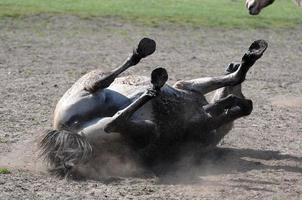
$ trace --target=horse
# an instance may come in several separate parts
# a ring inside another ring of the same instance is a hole
[[[158,67],[153,70],[150,77],[140,76],[118,76],[129,68],[136,65],[143,59],[152,54],[156,48],[156,44],[154,40],[144,37],[123,64],[109,72],[98,70],[91,71],[83,76],[71,86],[58,102],[54,112],[53,129],[46,132],[40,142],[41,154],[49,165],[49,170],[55,174],[63,177],[70,176],[90,177],[91,171],[98,173],[100,177],[108,175],[119,175],[136,166],[150,167],[160,160],[168,160],[170,155],[177,154],[174,150],[193,142],[200,144],[200,149],[213,149],[232,128],[234,120],[248,115],[252,112],[253,106],[252,101],[244,97],[241,90],[241,84],[244,80],[249,69],[263,54],[267,48],[267,42],[263,40],[254,41],[242,58],[240,63],[233,63],[229,64],[223,76],[199,78],[190,80],[181,80],[172,85],[167,84],[168,74],[164,68]],[[216,91],[210,103],[204,96],[212,91]]]
[[[246,0],[246,7],[249,11],[249,14],[252,15],[258,15],[261,11],[264,8],[272,4],[276,0]],[[301,6],[302,4],[302,0],[296,0],[296,4],[297,2],[298,6]]]

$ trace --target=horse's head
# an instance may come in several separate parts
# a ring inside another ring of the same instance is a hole
[[[264,7],[268,6],[274,2],[274,0],[246,0],[246,8],[250,11],[248,12],[252,15],[258,15]]]

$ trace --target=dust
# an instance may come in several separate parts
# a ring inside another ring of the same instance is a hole
[[[25,140],[21,140],[17,143],[11,144],[8,152],[1,152],[0,155],[0,167],[7,168],[10,170],[18,170],[31,171],[37,173],[44,173],[46,172],[46,168],[43,163],[40,157],[39,158],[38,141],[37,139],[30,138]]]
[[[134,153],[130,151],[130,149],[122,143],[118,146],[115,144],[111,144],[111,147],[98,149],[95,149],[94,155],[89,161],[84,164],[80,164],[75,167],[72,172],[73,178],[81,178],[97,180],[102,180],[114,177],[132,177],[144,175],[145,173],[143,168],[135,158]],[[37,174],[43,174],[48,173],[49,167],[47,163],[40,155],[39,143],[42,137],[38,137],[36,138],[30,138],[10,145],[8,152],[0,152],[0,168],[7,168],[14,171],[15,170],[28,171],[33,172]]]
[[[119,143],[103,144],[101,148],[95,148],[93,157],[86,163],[78,165],[73,169],[72,174],[75,175],[71,178],[83,178],[93,180],[104,180],[113,178],[130,177],[135,177],[148,178],[158,176],[161,183],[171,183],[175,184],[180,183],[194,183],[198,182],[200,174],[204,174],[212,168],[213,168],[213,161],[208,157],[204,158],[202,162],[196,160],[197,155],[194,148],[183,148],[174,161],[168,162],[162,161],[158,163],[154,167],[145,166],[139,161],[138,154],[131,149],[126,143],[121,142]],[[40,155],[39,143],[42,135],[34,138],[31,137],[20,141],[16,143],[11,144],[8,151],[0,153],[0,167],[15,171],[28,171],[37,174],[47,174],[49,167]]]
[[[125,145],[121,144],[115,145],[117,144],[113,144],[115,150],[112,152],[112,148],[107,148],[95,149],[93,157],[86,163],[78,166],[74,169],[74,173],[78,176],[90,179],[97,180],[102,180],[114,177],[133,177],[142,176],[146,174],[143,166],[139,162],[137,157],[130,149],[130,148]]]
[[[174,160],[163,160],[157,163],[153,169],[159,179],[160,183],[169,184],[183,184],[187,185],[196,184],[200,185],[204,184],[203,177],[223,172],[225,171],[224,167],[231,164],[236,165],[233,161],[231,156],[226,152],[220,151],[220,149],[216,147],[209,148],[199,144],[199,143],[192,142],[192,143],[183,144],[179,149],[179,151],[173,159]]]

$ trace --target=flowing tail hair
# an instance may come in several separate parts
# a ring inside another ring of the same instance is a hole
[[[90,159],[92,155],[92,147],[86,138],[86,137],[75,132],[64,130],[48,130],[42,138],[39,145],[41,152],[40,154],[49,165],[50,167],[49,171],[53,174],[58,176],[65,177],[69,176],[73,167],[77,164],[84,163]]]

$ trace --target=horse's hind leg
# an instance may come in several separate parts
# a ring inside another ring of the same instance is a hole
[[[242,88],[241,84],[237,84],[239,85],[232,86],[228,86],[220,88],[216,90],[213,97],[210,102],[211,103],[216,104],[222,100],[220,99],[222,99],[230,95],[235,95],[235,96],[240,98],[245,99],[244,95],[242,93]],[[226,70],[227,74],[228,74],[232,73],[236,71],[240,65],[241,64],[238,64],[230,63]],[[206,110],[213,116],[215,116],[220,114],[224,111],[214,110]],[[207,106],[203,107],[206,108]]]
[[[175,84],[174,87],[181,89],[189,90],[197,92],[203,94],[213,91],[222,87],[228,86],[232,86],[237,85],[241,83],[245,80],[246,75],[251,66],[262,56],[267,47],[267,43],[263,40],[260,40],[253,42],[249,49],[245,54],[242,59],[241,63],[238,67],[238,69],[234,72],[226,75],[215,77],[208,77],[196,79],[185,81],[180,81]]]
[[[234,95],[242,99],[246,99],[242,93],[242,89],[241,84],[237,84],[239,85],[231,86],[227,86],[219,89],[215,91],[215,93],[211,101],[212,105],[218,104],[220,102],[225,98],[230,95]],[[212,131],[212,136],[209,137],[215,138],[215,141],[212,141],[212,145],[215,146],[229,133],[233,127],[234,123],[233,121],[223,125]],[[214,107],[205,106],[206,112],[207,112],[213,117],[214,117],[218,116],[224,112],[225,112],[225,110],[222,106],[214,108]],[[236,64],[232,63],[226,69],[227,73],[232,73],[237,70],[240,64]]]
[[[99,89],[101,89],[109,87],[112,82],[114,81],[117,76],[130,67],[136,65],[141,59],[146,57],[150,55],[154,52],[156,48],[156,44],[154,40],[147,38],[143,38],[139,43],[137,47],[133,52],[131,56],[129,56],[125,62],[120,66],[113,70],[111,72],[104,76],[98,76],[97,74],[96,78],[92,78],[90,79],[94,81],[87,82],[87,84],[85,84],[85,89],[90,92],[93,93]]]
[[[227,106],[226,104],[232,99],[229,99],[225,102],[222,101],[228,96],[232,95],[238,97],[242,99],[246,99],[245,98],[243,94],[242,95],[241,84],[237,84],[239,85],[231,86],[227,86],[219,89],[215,91],[215,93],[211,101],[211,104],[207,105],[203,107],[207,113],[209,113],[212,117],[216,117],[220,115],[226,111],[225,107]],[[223,124],[223,125],[212,131],[208,137],[212,139],[211,144],[212,146],[216,146],[229,132],[233,127],[234,124],[232,120],[231,122]],[[233,72],[237,70],[240,65],[241,64],[236,64],[232,63],[227,67],[226,71],[228,74]],[[220,104],[221,101],[225,106],[219,105],[221,106],[214,106]]]

